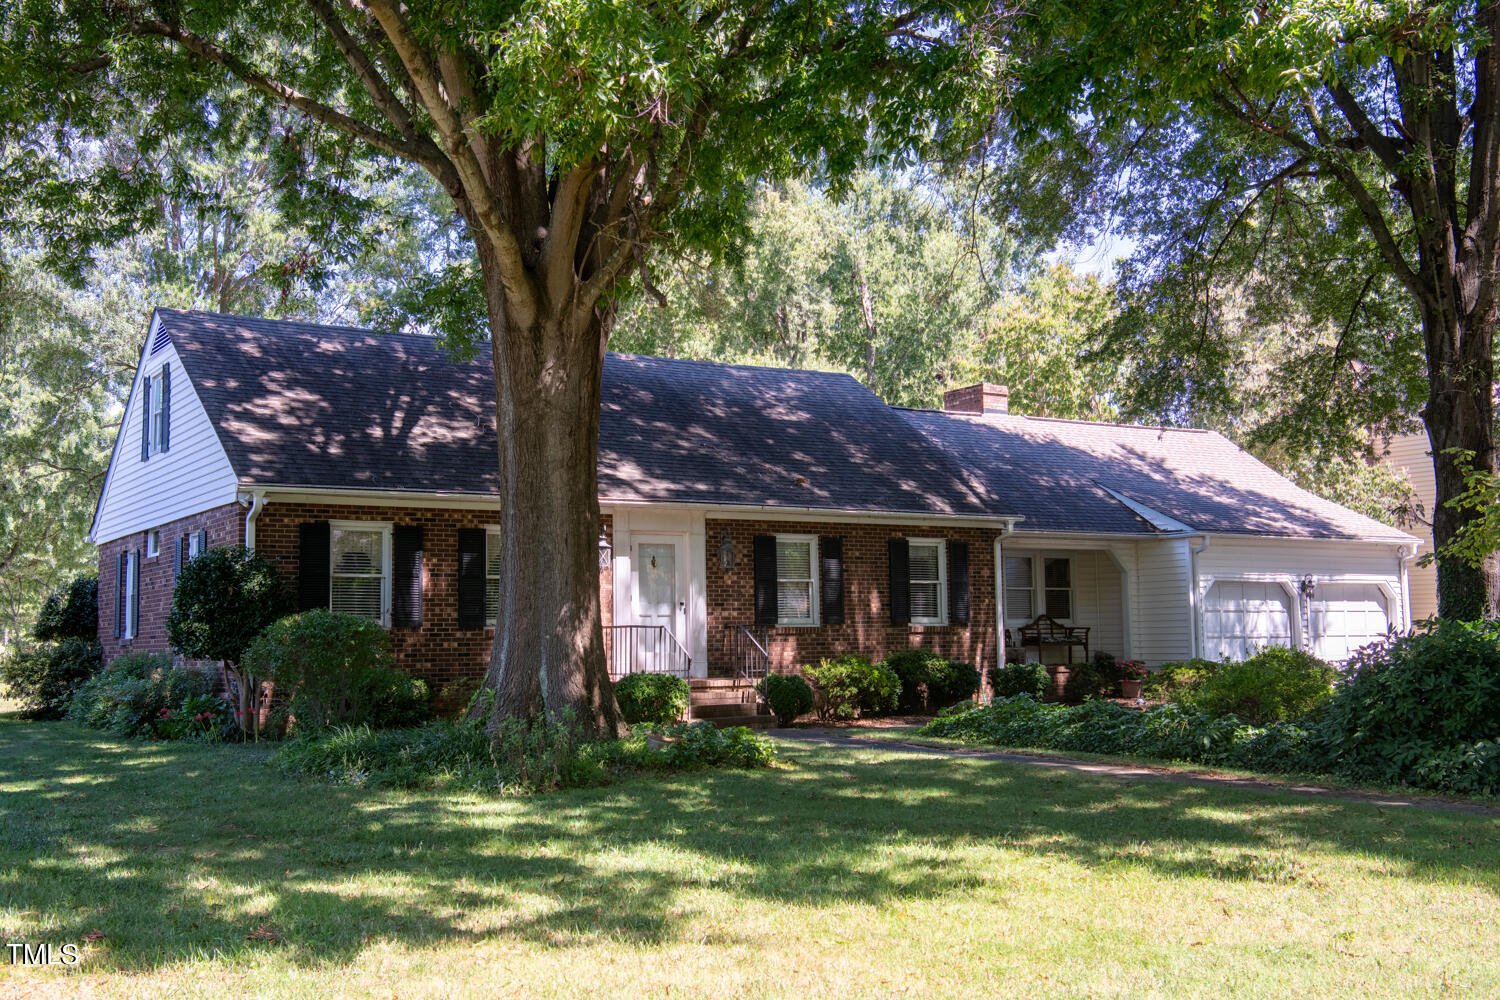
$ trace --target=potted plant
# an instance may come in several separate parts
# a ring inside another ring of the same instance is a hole
[[[1142,688],[1142,683],[1147,673],[1144,664],[1140,661],[1116,661],[1120,674],[1120,691],[1122,699],[1135,700],[1141,698]]]

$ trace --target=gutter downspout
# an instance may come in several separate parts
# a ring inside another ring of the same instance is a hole
[[[255,531],[256,521],[263,506],[264,500],[264,491],[253,491],[250,495],[250,505],[246,515],[244,536],[246,549],[252,553],[255,549]]]
[[[996,668],[1004,670],[1007,654],[1004,597],[1004,572],[1003,539],[1014,531],[1014,520],[1007,520],[994,541],[993,551],[994,561],[994,594],[996,617]],[[992,697],[987,693],[986,698]]]
[[[1401,619],[1406,631],[1410,631],[1413,626],[1411,607],[1411,598],[1409,584],[1409,563],[1416,557],[1420,547],[1420,542],[1409,543],[1397,547],[1398,559],[1398,577],[1400,588],[1401,610]]]
[[[1189,589],[1191,656],[1195,658],[1202,656],[1200,645],[1201,635],[1201,610],[1199,605],[1197,559],[1200,554],[1208,548],[1211,540],[1210,536],[1202,535],[1202,545],[1190,549],[1190,572]]]

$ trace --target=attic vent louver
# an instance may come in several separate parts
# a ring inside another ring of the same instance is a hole
[[[167,332],[164,328],[159,328],[153,341],[150,353],[153,356],[165,348],[169,342],[169,336]]]

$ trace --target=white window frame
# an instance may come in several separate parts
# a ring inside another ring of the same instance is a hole
[[[200,545],[200,533],[196,531],[188,533],[188,544],[187,561],[190,562],[198,556],[202,554],[203,549]]]
[[[1034,570],[1037,593],[1040,599],[1037,605],[1040,609],[1040,613],[1048,615],[1061,623],[1071,624],[1076,618],[1077,591],[1075,569],[1075,560],[1071,554],[1043,553],[1037,555]],[[1046,563],[1050,560],[1059,560],[1068,563],[1068,573],[1069,615],[1061,617],[1051,615],[1048,607],[1047,594],[1049,590],[1061,590],[1065,588],[1048,587],[1046,581]]]
[[[497,540],[501,538],[501,528],[497,525],[486,525],[485,572],[486,596],[485,627],[491,629],[496,628],[498,623],[498,606],[499,602],[498,587],[495,606],[491,609],[488,598],[489,586],[491,579],[497,582],[502,578],[503,573],[490,573],[489,546],[492,538]]]
[[[1037,571],[1039,554],[1031,551],[1007,552],[1002,553],[1001,576],[1001,586],[1005,592],[1004,603],[1005,609],[1006,627],[1017,627],[1029,624],[1035,619],[1037,608]],[[1024,617],[1013,613],[1013,604],[1009,598],[1010,592],[1022,590],[1023,588],[1006,586],[1004,561],[1011,559],[1024,559],[1030,562],[1030,581],[1025,589],[1030,595],[1030,615]]]
[[[948,624],[948,611],[946,565],[946,540],[938,538],[908,538],[908,601],[911,593],[911,585],[915,583],[937,583],[937,613],[936,617],[909,615],[909,624],[939,626]],[[937,580],[917,580],[912,576],[910,551],[913,546],[937,547]]]
[[[798,627],[813,627],[818,625],[820,613],[818,536],[814,535],[800,534],[776,534],[775,538],[777,546],[777,577],[776,582],[777,626]],[[809,584],[810,605],[809,607],[810,617],[806,619],[785,619],[780,616],[780,596],[782,582]],[[809,547],[809,569],[810,579],[786,577],[782,576],[782,568],[779,556],[780,547],[783,542],[794,543],[807,543]]]
[[[148,413],[148,455],[155,455],[161,453],[162,431],[165,414],[162,372],[168,367],[164,364],[150,381],[147,401]]]
[[[138,550],[130,549],[125,553],[123,600],[124,598],[124,626],[121,633],[122,640],[130,640],[135,638],[138,630],[136,593],[139,583],[139,563],[140,555]]]
[[[382,564],[380,576],[381,586],[379,623],[384,627],[390,628],[390,616],[392,573],[392,553],[391,548],[392,522],[335,520],[329,522],[330,531],[329,552],[330,561],[328,607],[332,609],[332,593],[334,578],[339,577],[352,577],[356,575],[338,573],[333,562],[333,535],[339,531],[372,533],[377,532],[381,534]]]
[[[160,538],[159,529],[150,529],[146,532],[145,553],[147,558],[154,558],[159,556],[160,552]]]

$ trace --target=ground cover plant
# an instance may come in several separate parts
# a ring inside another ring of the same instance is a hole
[[[785,743],[777,769],[693,771],[526,799],[290,781],[267,764],[268,747],[119,741],[66,723],[0,722],[0,925],[11,939],[80,942],[81,969],[0,967],[0,992],[113,998],[391,996],[417,999],[496,994],[498,984],[520,996],[582,998],[631,996],[746,997],[1151,997],[1479,998],[1500,995],[1500,956],[1480,929],[1500,922],[1500,848],[1494,818],[1076,774],[885,750],[812,749]]]
[[[410,788],[452,788],[484,793],[530,793],[607,785],[639,773],[666,772],[718,767],[765,767],[775,762],[771,741],[743,727],[719,729],[706,722],[658,726],[639,726],[622,740],[589,740],[569,717],[558,719],[506,720],[493,735],[479,723],[438,721],[420,727],[380,731],[367,726],[340,726],[288,742],[277,751],[274,761],[284,774],[309,776],[341,784]]]

